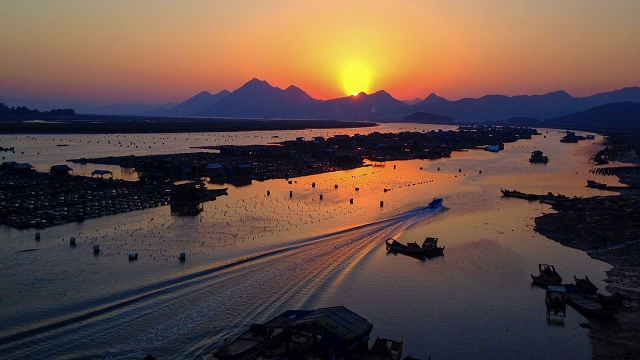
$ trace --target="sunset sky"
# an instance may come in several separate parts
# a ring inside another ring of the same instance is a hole
[[[231,92],[255,76],[283,89],[294,84],[318,99],[336,98],[359,91],[370,93],[384,89],[398,99],[422,98],[433,92],[452,100],[489,94],[540,94],[562,89],[574,96],[584,96],[629,86],[640,86],[640,1],[636,0],[565,0],[335,1],[224,1],[202,0],[174,1],[0,0],[0,101],[16,106],[15,99],[37,99],[42,102],[65,104],[82,102],[100,104],[123,103],[179,103],[205,89],[213,94],[225,88]]]

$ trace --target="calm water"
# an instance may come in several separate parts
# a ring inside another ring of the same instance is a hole
[[[197,217],[173,217],[166,206],[42,229],[42,241],[34,241],[34,231],[0,227],[0,295],[0,358],[140,358],[149,353],[161,358],[206,358],[226,337],[233,337],[253,322],[264,321],[287,309],[343,305],[375,324],[372,335],[405,340],[404,355],[436,359],[465,358],[488,359],[590,358],[589,332],[578,325],[587,320],[569,307],[565,327],[546,325],[543,289],[532,287],[529,273],[536,273],[538,262],[553,263],[565,279],[587,275],[602,288],[607,264],[590,259],[585,253],[562,246],[532,231],[535,217],[552,210],[545,204],[501,197],[500,187],[538,193],[551,191],[580,196],[600,195],[602,191],[585,188],[586,179],[615,182],[589,174],[588,157],[598,149],[598,139],[574,144],[560,144],[561,133],[551,129],[542,136],[509,144],[499,154],[481,151],[455,152],[450,159],[431,161],[397,161],[378,166],[293,179],[292,185],[283,180],[260,181],[240,188],[229,186],[228,195],[204,204],[204,211]],[[431,130],[431,125],[395,124],[368,129],[200,134],[0,136],[0,147],[16,146],[17,154],[3,153],[4,161],[30,162],[41,172],[70,158],[131,154],[140,155],[194,151],[190,146],[232,144],[261,144],[304,136],[330,136],[334,134]],[[424,236],[438,236],[446,256],[422,262],[409,257],[386,255],[384,240],[392,236],[402,242],[423,240]],[[113,166],[69,164],[77,174],[87,174],[96,169],[114,169],[116,178],[132,179],[136,176]],[[528,155],[538,148],[552,159],[548,165],[529,164]],[[428,209],[424,206],[436,196],[445,198],[443,209]],[[127,252],[140,252],[140,260],[128,262]],[[93,256],[91,245],[99,244],[103,253]],[[69,247],[70,236],[77,237],[78,247]],[[180,263],[175,256],[186,251],[186,262]],[[37,251],[16,253],[34,247]]]

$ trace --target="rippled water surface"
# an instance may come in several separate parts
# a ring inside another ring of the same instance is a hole
[[[597,140],[570,144],[559,143],[562,134],[552,129],[540,136],[507,145],[500,154],[481,151],[455,152],[450,159],[398,161],[351,170],[286,180],[272,180],[241,187],[229,186],[228,195],[204,204],[204,211],[195,217],[173,217],[166,206],[46,228],[37,243],[33,231],[0,227],[0,275],[0,358],[142,358],[147,352],[161,358],[207,358],[225,337],[233,337],[253,322],[264,321],[288,309],[343,305],[373,323],[372,335],[404,340],[404,354],[425,359],[465,358],[492,359],[589,358],[591,351],[587,331],[578,325],[586,320],[569,307],[565,327],[549,326],[545,320],[544,291],[530,284],[539,262],[554,264],[565,279],[587,275],[602,287],[608,264],[590,259],[585,253],[562,246],[534,232],[534,218],[551,210],[544,204],[500,197],[500,187],[538,193],[551,191],[573,196],[601,195],[601,191],[585,188],[586,179],[604,180],[590,173],[589,157],[598,149]],[[151,154],[197,151],[190,146],[233,144],[259,144],[296,138],[351,133],[431,130],[434,126],[397,124],[368,129],[200,134],[88,135],[0,135],[0,147],[16,146],[16,153],[2,153],[6,161],[29,162],[41,172],[70,158]],[[436,236],[446,248],[444,257],[424,261],[386,253],[383,241],[391,236],[402,242],[422,241],[425,236]],[[112,169],[116,178],[134,179],[136,174],[101,165],[68,163],[77,174],[87,174],[96,169]],[[538,148],[552,159],[547,165],[529,164],[528,155]],[[425,205],[435,197],[445,198],[443,208],[429,209]],[[127,252],[139,252],[139,261],[128,261]],[[77,247],[69,247],[70,236],[77,237]],[[99,244],[102,252],[94,256],[92,245]],[[186,262],[177,261],[179,252],[186,252]]]

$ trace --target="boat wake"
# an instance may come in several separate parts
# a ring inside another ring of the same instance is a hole
[[[75,311],[64,311],[53,321],[0,337],[0,353],[10,357],[37,357],[43,351],[53,357],[123,358],[142,357],[148,353],[167,358],[201,357],[211,352],[224,338],[231,337],[251,323],[264,321],[287,309],[315,307],[322,294],[329,292],[348,276],[350,270],[379,246],[384,246],[384,240],[399,235],[408,228],[434,215],[443,208],[419,207],[389,218],[307,238],[288,241],[276,248],[241,258],[232,259],[183,275],[155,282],[133,289],[125,289],[102,298],[87,300],[70,307]],[[111,348],[96,348],[86,345],[99,336],[110,339]],[[165,348],[167,343],[180,344],[180,348]]]

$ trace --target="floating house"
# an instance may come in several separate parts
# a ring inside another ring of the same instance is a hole
[[[74,170],[67,165],[55,165],[50,168],[50,175],[59,176],[69,175],[70,171]]]

